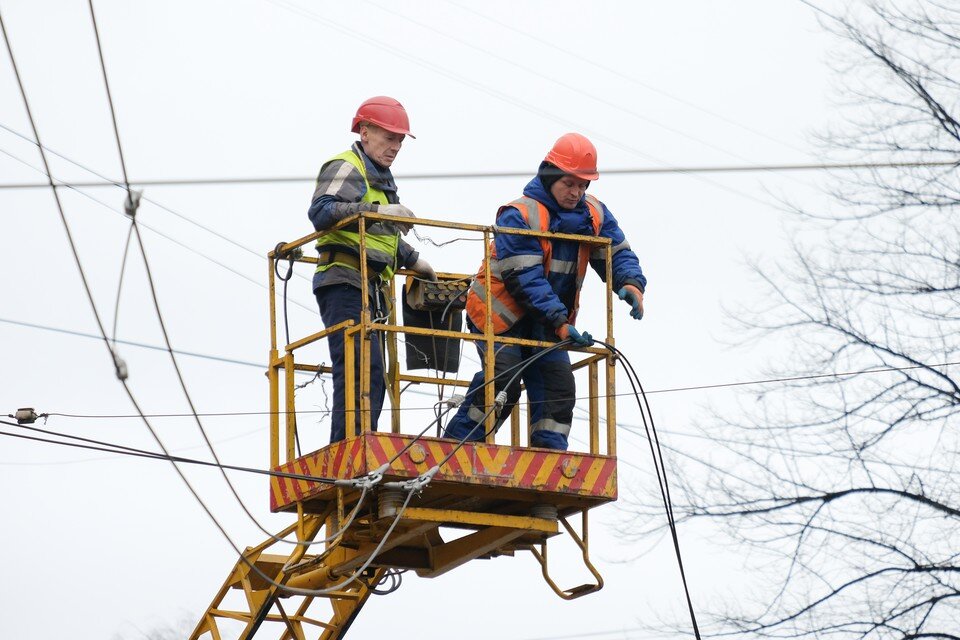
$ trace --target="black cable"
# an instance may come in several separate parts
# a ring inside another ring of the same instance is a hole
[[[500,392],[505,394],[507,389],[518,379],[525,369],[541,358],[558,349],[572,344],[572,340],[567,338],[545,349],[540,350],[532,356],[495,376],[478,387],[474,392],[474,396],[494,381],[515,369],[517,370]],[[499,410],[496,402],[484,415],[464,437],[458,440],[457,445],[434,467],[438,468],[449,461],[468,441],[473,441],[471,437],[493,412]],[[483,436],[477,441],[482,441],[500,427],[496,422],[490,429],[484,431]],[[499,409],[503,410],[502,405]]]
[[[282,275],[279,270],[279,266],[280,260],[284,257],[281,251],[286,242],[280,242],[275,246],[274,253],[274,272],[277,278],[283,282],[282,301],[283,314],[286,342],[285,344],[291,344],[288,316],[287,299],[287,285],[293,274],[295,258],[292,251],[287,256],[289,261],[286,275]]]
[[[68,442],[38,438],[5,432],[0,432],[5,435],[77,448],[81,448],[137,457],[145,457],[159,460],[174,461],[190,464],[228,469],[243,472],[304,481],[331,484],[335,483],[339,479],[320,476],[282,472],[207,461],[179,456],[174,456],[100,440],[33,427],[0,419],[0,424],[86,443],[88,445],[81,445]]]
[[[663,455],[651,410],[638,375],[627,357],[616,347],[601,341],[596,341],[616,355],[618,360],[622,362],[637,401],[645,429],[649,418],[648,440],[665,510],[688,608],[695,638],[700,640],[701,637],[684,568],[667,476],[666,466],[663,461]]]

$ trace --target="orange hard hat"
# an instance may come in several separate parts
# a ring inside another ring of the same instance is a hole
[[[599,178],[599,174],[597,170],[597,151],[593,144],[583,135],[576,133],[567,133],[559,138],[544,159],[564,172],[585,180],[595,180]]]
[[[351,131],[355,133],[359,133],[361,123],[366,122],[373,124],[393,133],[408,135],[412,138],[416,138],[410,132],[409,118],[403,106],[395,99],[385,96],[375,96],[364,101],[358,109],[353,119]]]

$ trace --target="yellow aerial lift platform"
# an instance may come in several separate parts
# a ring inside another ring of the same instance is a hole
[[[327,232],[358,224],[361,256],[366,257],[366,226],[377,222],[412,223],[410,218],[367,212],[347,218],[332,228],[277,247],[270,255],[270,319],[271,345],[268,374],[270,393],[270,510],[295,514],[297,521],[257,546],[245,550],[192,633],[191,639],[253,638],[256,633],[285,640],[341,639],[371,593],[388,593],[399,586],[399,573],[408,569],[423,577],[436,577],[471,560],[530,551],[539,562],[548,585],[562,598],[572,599],[601,589],[604,581],[589,560],[588,510],[617,499],[615,357],[606,347],[571,348],[580,358],[572,368],[585,371],[588,380],[589,452],[558,451],[525,446],[530,426],[522,426],[519,405],[511,414],[509,444],[496,444],[494,409],[487,413],[484,442],[462,442],[402,430],[400,400],[404,384],[468,387],[470,381],[415,375],[400,370],[396,347],[399,335],[486,342],[484,364],[485,380],[493,380],[495,342],[550,348],[554,343],[498,337],[493,333],[488,292],[485,330],[478,334],[397,324],[395,282],[383,282],[390,309],[389,317],[374,320],[366,299],[359,324],[348,321],[278,347],[275,264],[280,259],[315,264],[317,259],[302,255],[301,248]],[[328,373],[330,367],[295,359],[335,331],[344,333],[346,425],[354,425],[354,400],[359,393],[361,416],[369,416],[371,340],[377,331],[386,336],[387,394],[391,402],[389,431],[373,431],[368,419],[361,421],[363,432],[314,452],[297,456],[296,372]],[[609,239],[416,219],[415,225],[482,234],[485,270],[489,281],[492,237],[496,232],[574,240],[606,249],[606,343],[613,345],[611,247]],[[567,589],[559,588],[548,572],[547,543],[562,527],[582,551],[583,560],[595,581]],[[440,290],[468,280],[471,275],[439,273]],[[331,613],[307,615],[316,600],[328,601]],[[496,407],[493,384],[484,386],[486,407]],[[238,636],[217,625],[226,619],[243,628]],[[360,259],[361,281],[368,281],[366,259]],[[353,385],[355,366],[361,371],[359,389]],[[361,342],[359,362],[354,362],[354,343]],[[579,532],[569,521],[580,514]],[[605,398],[605,412],[601,420],[600,397]]]

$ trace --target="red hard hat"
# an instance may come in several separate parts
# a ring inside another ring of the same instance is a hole
[[[597,152],[593,144],[583,135],[576,133],[567,133],[559,138],[544,159],[566,173],[571,174],[579,178],[592,181],[600,178],[597,169]]]
[[[358,109],[353,119],[351,131],[358,134],[361,122],[368,122],[394,133],[406,135],[415,138],[411,133],[408,116],[403,106],[395,99],[385,96],[375,96],[363,102]]]

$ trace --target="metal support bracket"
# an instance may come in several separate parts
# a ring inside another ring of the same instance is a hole
[[[547,541],[541,542],[539,551],[535,546],[527,547],[541,565],[544,579],[557,595],[566,600],[570,600],[601,590],[604,584],[602,576],[590,561],[588,539],[588,519],[587,510],[582,510],[582,538],[576,532],[564,516],[558,518],[568,533],[581,550],[584,564],[597,581],[593,583],[587,583],[565,590],[558,587],[556,583],[549,575],[547,553]]]

